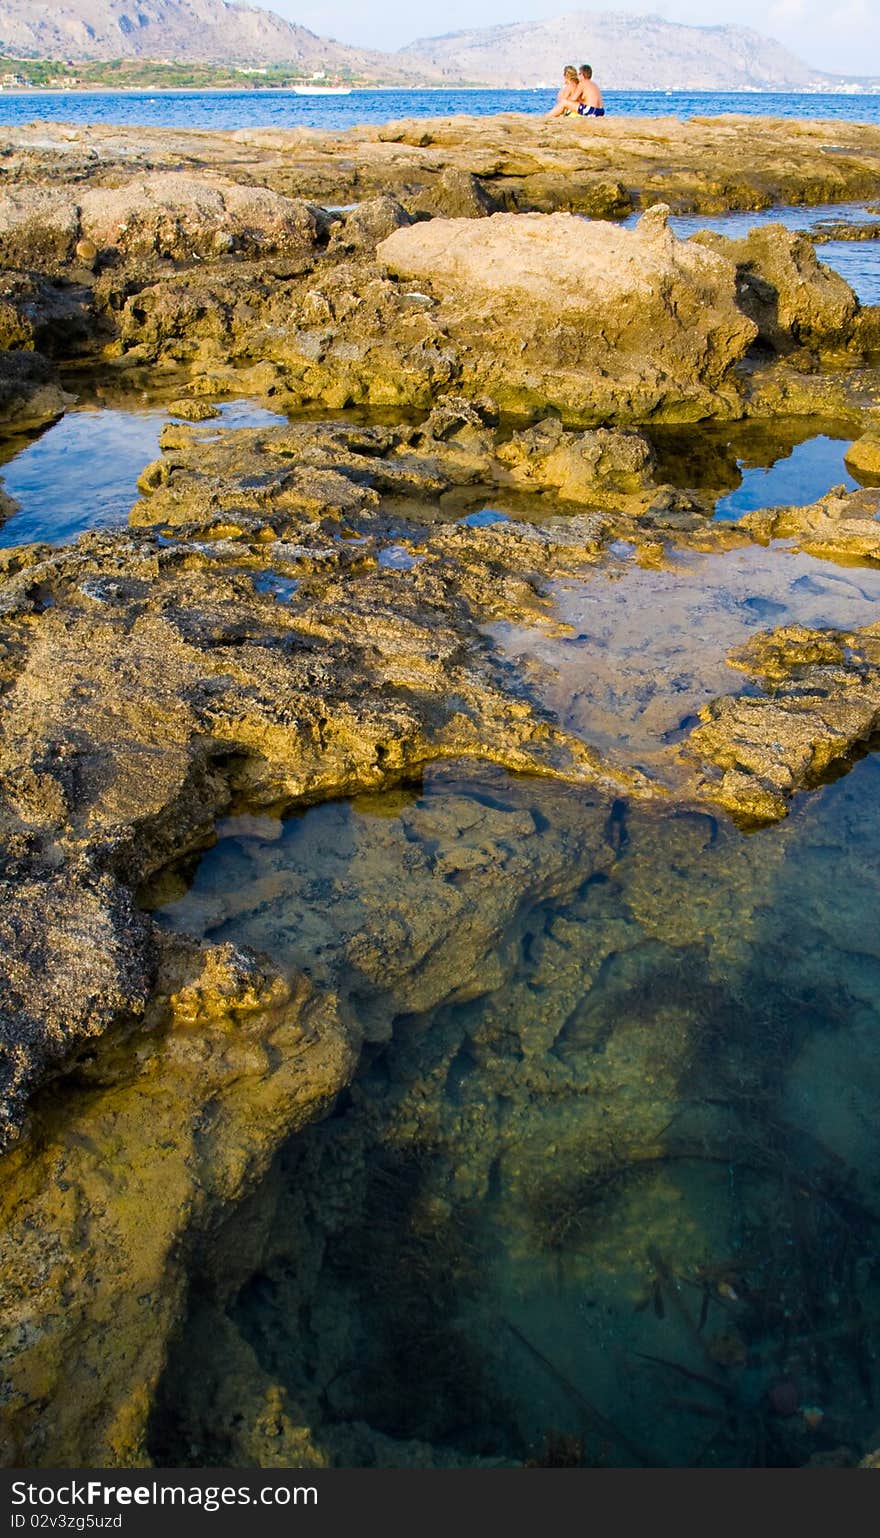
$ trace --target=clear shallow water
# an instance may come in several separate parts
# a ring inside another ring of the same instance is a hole
[[[560,634],[545,626],[494,622],[485,629],[534,694],[569,729],[625,767],[636,763],[663,782],[680,780],[679,766],[669,751],[702,706],[716,697],[742,691],[745,681],[726,659],[758,632],[787,624],[848,629],[874,622],[880,600],[880,569],[845,568],[781,547],[748,546],[720,554],[683,553],[662,568],[641,567],[631,553],[577,581],[557,581],[548,590],[553,602],[551,618],[567,628]]]
[[[86,530],[124,525],[138,495],[137,481],[145,466],[158,457],[161,429],[170,419],[167,408],[146,406],[139,408],[89,408],[72,411],[0,465],[0,485],[20,506],[0,529],[0,548],[42,541],[64,544]],[[198,428],[209,435],[212,429],[272,425],[286,420],[245,400],[220,404],[221,417]]]
[[[463,766],[432,772],[420,788],[315,809],[286,823],[231,819],[187,894],[163,908],[163,922],[267,950],[281,966],[306,968],[319,986],[341,986],[369,1036],[358,1078],[327,1121],[299,1136],[286,1151],[237,1242],[252,1247],[253,1274],[226,1311],[262,1378],[283,1387],[293,1425],[308,1424],[331,1462],[388,1461],[393,1446],[417,1437],[451,1461],[580,1465],[787,1466],[856,1461],[875,1445],[878,1372],[880,1025],[880,761],[869,757],[846,778],[803,801],[788,822],[748,838],[700,809],[651,807]],[[171,1463],[224,1461],[215,1411],[216,1354],[196,1288],[193,1325],[175,1345],[153,1431],[153,1457]],[[247,1375],[248,1352],[238,1352],[222,1370]],[[265,1222],[272,1236],[263,1254],[254,1239]],[[376,1451],[364,1427],[389,1441]]]
[[[511,91],[421,90],[356,91],[346,97],[311,98],[280,91],[202,92],[33,92],[0,94],[0,124],[20,124],[37,120],[225,130],[252,127],[313,127],[335,129],[408,117],[438,117],[462,114],[481,116],[505,112],[546,113],[556,101],[556,86],[549,90]],[[728,113],[781,117],[807,117],[869,123],[880,123],[880,95],[689,92],[608,92],[605,97],[610,115],[690,117]]]

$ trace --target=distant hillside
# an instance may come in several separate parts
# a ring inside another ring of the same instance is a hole
[[[301,76],[324,71],[330,76],[391,85],[471,84],[507,88],[556,85],[564,62],[590,62],[602,86],[643,90],[803,90],[838,83],[805,65],[779,44],[755,32],[732,26],[680,26],[653,16],[637,17],[610,12],[573,12],[548,21],[515,23],[420,40],[391,55],[360,49],[324,39],[264,7],[223,0],[0,0],[0,56],[13,60],[138,61],[253,68],[288,67]]]
[[[400,77],[402,68],[389,58],[319,38],[306,28],[290,23],[270,11],[223,0],[64,0],[59,4],[36,0],[0,0],[0,54],[10,57],[91,60],[127,58],[254,65],[294,64],[309,72],[323,70],[373,78]]]
[[[654,16],[639,17],[617,13],[578,11],[550,20],[491,27],[419,40],[394,56],[399,64],[436,81],[468,80],[497,86],[528,87],[557,82],[563,63],[590,62],[600,85],[613,88],[707,90],[799,90],[829,82],[777,43],[753,31],[731,26],[687,26],[672,24]]]

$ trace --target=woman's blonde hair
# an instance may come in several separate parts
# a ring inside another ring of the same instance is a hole
[[[564,66],[564,77],[568,79],[578,80],[578,73],[577,68],[571,65]]]

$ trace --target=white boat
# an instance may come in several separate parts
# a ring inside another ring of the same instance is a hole
[[[321,96],[345,96],[351,94],[353,88],[347,87],[298,86],[293,88],[293,93],[298,95]]]

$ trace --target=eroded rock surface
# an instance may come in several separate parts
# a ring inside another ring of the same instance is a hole
[[[440,315],[454,339],[477,338],[480,346],[463,359],[463,383],[468,393],[486,391],[506,410],[521,411],[523,400],[544,401],[570,420],[644,420],[657,414],[677,419],[738,412],[730,374],[757,332],[736,306],[733,264],[709,257],[699,246],[675,241],[659,208],[646,215],[634,232],[611,229],[562,214],[546,216],[497,215],[482,221],[436,220],[398,231],[378,246],[377,257],[395,274],[429,283],[440,298]]]
[[[357,1035],[340,1021],[332,996],[317,997],[304,979],[286,980],[231,948],[166,947],[164,961],[141,1033],[104,1050],[95,1066],[84,1057],[75,1072],[78,1115],[47,1115],[36,1148],[26,1142],[2,1161],[3,1401],[4,1443],[8,1462],[81,1466],[94,1461],[131,1467],[149,1462],[144,1439],[152,1399],[184,1301],[194,1254],[222,1209],[242,1200],[264,1174],[279,1142],[326,1110],[356,1065]]]
[[[111,172],[118,177],[182,168],[195,174],[209,169],[223,176],[265,186],[283,194],[336,205],[389,192],[404,201],[431,195],[434,211],[460,215],[461,181],[442,182],[449,171],[475,177],[485,192],[511,210],[566,210],[608,217],[663,199],[682,211],[762,207],[785,202],[832,203],[875,196],[880,129],[854,123],[762,119],[749,116],[632,119],[610,117],[600,124],[562,121],[549,123],[537,116],[509,114],[497,117],[408,120],[336,133],[307,129],[249,129],[215,134],[95,125],[85,128],[43,123],[7,130],[3,174],[8,185],[41,180],[82,185],[101,184]]]
[[[809,238],[775,226],[753,229],[745,239],[734,240],[706,231],[695,237],[696,242],[732,261],[737,269],[739,305],[755,321],[761,339],[781,352],[801,344],[840,350],[851,341],[859,306],[847,282],[819,260]]]
[[[44,426],[62,415],[69,400],[49,362],[39,354],[30,351],[11,350],[0,353],[0,429],[15,432],[27,432]]]
[[[513,539],[505,558],[503,539],[487,530],[476,560],[460,562],[469,531],[455,528],[432,555],[408,554],[399,570],[383,554],[396,546],[386,535],[343,539],[300,515],[296,536],[288,521],[268,560],[258,531],[252,548],[229,540],[212,547],[92,535],[68,551],[11,553],[0,594],[5,626],[0,764],[8,847],[26,852],[29,871],[48,866],[41,902],[25,901],[18,925],[10,921],[4,1086],[7,1129],[18,1118],[28,1087],[119,1014],[143,1004],[149,955],[111,878],[136,883],[186,842],[197,846],[234,790],[255,802],[308,801],[384,785],[437,758],[474,754],[523,769],[589,780],[605,773],[599,756],[555,725],[489,655],[478,629],[489,603],[499,615],[524,605],[541,611],[532,568],[554,561],[554,541]],[[92,938],[107,926],[106,963],[87,946],[80,987],[65,960],[76,933],[88,932],[96,891],[107,910],[93,919]],[[68,989],[52,1011],[34,1018],[33,978],[47,959]],[[128,956],[112,960],[115,936]]]
[[[293,200],[263,188],[250,187],[217,177],[192,176],[180,170],[148,174],[118,186],[86,188],[82,192],[29,187],[12,188],[0,197],[0,260],[5,266],[61,272],[78,256],[84,266],[101,261],[152,256],[184,262],[239,253],[245,255],[296,255],[312,249],[326,216],[302,200]]]
[[[556,419],[548,419],[531,430],[498,436],[491,424],[497,419],[491,402],[476,409],[464,398],[449,397],[417,425],[351,427],[346,424],[311,424],[222,434],[214,444],[173,424],[162,432],[163,457],[145,469],[140,479],[144,498],[132,509],[131,522],[137,526],[187,528],[207,533],[270,530],[285,537],[299,529],[303,514],[333,520],[370,514],[385,497],[407,502],[408,516],[418,518],[419,503],[433,504],[457,491],[488,495],[494,487],[513,493],[553,492],[568,505],[613,511],[618,517],[647,515],[655,504],[667,510],[670,499],[653,485],[653,450],[643,434],[602,429],[580,433],[566,433]],[[568,543],[575,534],[576,525],[568,524]],[[559,538],[565,538],[565,526],[557,524]]]
[[[763,694],[720,699],[700,712],[702,723],[688,737],[686,752],[714,768],[702,781],[701,795],[747,821],[766,822],[785,816],[792,796],[801,788],[817,783],[833,764],[842,763],[877,732],[880,721],[880,627],[871,626],[857,632],[811,631],[793,627],[759,637],[730,662],[763,685]]]
[[[760,540],[787,539],[793,541],[796,547],[818,557],[880,560],[880,491],[864,490],[847,494],[841,486],[811,506],[764,509],[745,515],[739,525]]]

